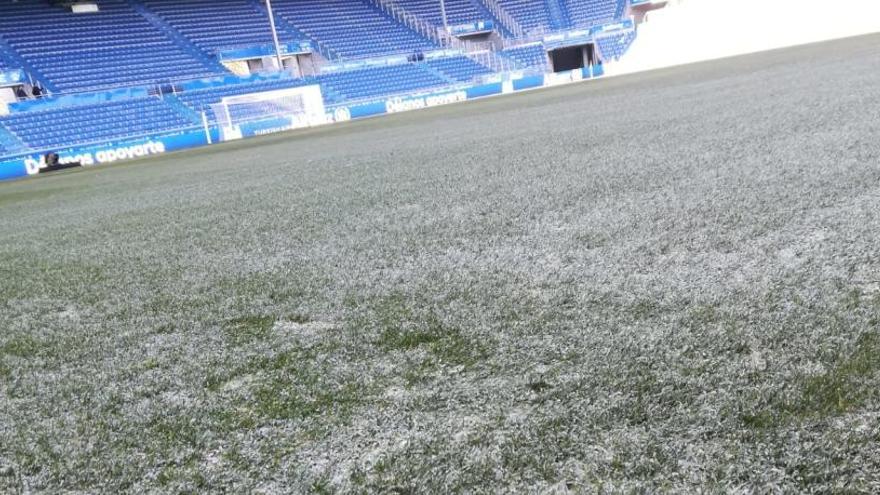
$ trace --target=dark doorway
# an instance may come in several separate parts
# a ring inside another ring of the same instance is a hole
[[[580,69],[594,62],[595,56],[595,52],[592,44],[560,48],[551,51],[550,56],[553,66],[553,72],[559,72]]]
[[[576,47],[569,47],[557,49],[551,52],[551,57],[554,72],[558,72],[572,70],[584,67],[583,58],[583,51],[581,46]]]

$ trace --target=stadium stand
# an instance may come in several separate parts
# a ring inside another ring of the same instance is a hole
[[[0,29],[6,42],[46,79],[43,83],[54,92],[86,91],[116,86],[145,84],[165,80],[202,77],[216,73],[208,64],[177,44],[150,23],[123,0],[102,0],[100,13],[78,15],[63,7],[53,5],[45,0],[22,0],[0,3]]]
[[[475,0],[445,0],[445,6],[447,21],[450,26],[475,23],[482,21],[495,20],[492,15],[482,4]],[[398,4],[407,11],[436,26],[443,26],[442,13],[439,2],[435,0],[398,0]]]
[[[427,67],[442,74],[447,78],[457,82],[469,82],[481,76],[490,74],[493,72],[486,67],[464,56],[457,56],[430,60],[426,63]]]
[[[503,54],[517,63],[522,67],[527,68],[542,68],[546,67],[548,63],[546,53],[541,43],[532,43],[530,44],[504,49]]]
[[[562,0],[545,0],[545,2],[550,20],[550,28],[553,30],[560,30],[571,27],[572,23],[566,7],[562,2]]]
[[[625,0],[563,0],[573,27],[591,26],[618,19],[622,14],[625,7]]]
[[[86,140],[91,142],[143,135],[169,129],[182,128],[192,125],[189,121],[158,97],[150,97],[122,101],[13,114],[0,119],[4,126],[25,142],[30,148],[39,149],[59,148]]]
[[[529,0],[499,0],[499,4],[511,15],[517,20],[526,32],[533,31],[541,31],[550,29],[550,19],[548,10],[543,1]]]
[[[263,45],[273,42],[272,35],[267,22],[267,15],[249,0],[198,0],[182,2],[178,0],[143,0],[146,8],[158,15],[172,27],[205,52],[211,54],[221,49]],[[279,39],[283,43],[308,39],[304,35],[283,28],[278,30]]]
[[[597,39],[597,44],[600,52],[605,60],[619,60],[627,50],[636,37],[635,32],[629,32],[622,34],[609,36]]]
[[[393,95],[447,85],[450,83],[439,75],[426,70],[418,64],[404,64],[327,74],[320,76],[320,81],[347,100],[357,100],[386,95]]]
[[[311,38],[329,48],[341,58],[360,58],[384,55],[392,53],[409,53],[438,48],[433,42],[392,19],[375,5],[363,0],[323,0],[315,2],[306,2],[294,0],[274,0],[273,5],[276,14],[286,22]]]
[[[238,78],[218,62],[217,51],[271,45],[272,38],[262,0],[96,0],[101,12],[77,15],[61,3],[50,0],[0,1],[0,70],[21,68],[54,95],[38,105],[13,104],[11,114],[0,118],[0,155],[118,139],[185,127],[200,127],[202,111],[211,119],[211,106],[227,96],[320,84],[326,106],[461,85],[491,75],[498,64],[490,59],[474,59],[455,52],[430,53],[441,48],[434,38],[416,32],[384,10],[381,0],[273,0],[279,37],[282,43],[308,41],[319,47],[318,60],[340,66],[317,75],[298,79],[287,73],[271,77]],[[531,41],[550,31],[571,25],[580,27],[622,18],[628,0],[445,0],[450,26],[492,20],[502,36],[511,36],[492,13],[498,6],[532,37],[518,40],[524,44],[499,51],[500,58],[513,61],[515,68],[548,69],[548,60],[542,43]],[[433,25],[443,24],[437,0],[393,0],[397,6]],[[598,39],[599,50],[605,58],[619,58],[633,41],[634,32]],[[70,99],[67,94],[99,95],[113,88],[138,88],[133,94],[121,97]],[[361,59],[402,55],[419,62],[379,64]],[[192,80],[203,80],[205,84],[180,84]]]

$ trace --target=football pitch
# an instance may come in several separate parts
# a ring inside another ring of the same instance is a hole
[[[0,184],[0,493],[59,492],[401,493],[847,491],[880,492],[880,36],[870,36],[591,82],[228,144],[147,160]]]

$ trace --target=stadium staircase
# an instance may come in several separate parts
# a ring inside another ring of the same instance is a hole
[[[340,58],[339,54],[319,40],[311,37],[300,31],[282,16],[275,16],[276,30],[280,33],[291,33],[296,40],[307,40],[311,42],[318,48],[318,52],[324,60],[331,60]],[[247,0],[264,18],[268,19],[268,12],[263,2],[259,0]]]
[[[438,79],[442,81],[447,85],[453,85],[459,82],[455,79],[451,77],[444,73],[435,66],[433,66],[429,63],[424,64],[421,68]]]
[[[538,32],[550,30],[550,23],[549,10],[543,0],[497,0],[500,7],[512,17],[519,24],[522,31],[526,35],[532,32]]]
[[[21,56],[3,39],[2,34],[0,34],[0,57],[5,61],[8,68],[18,68],[23,70],[29,74],[35,81],[40,83],[43,88],[53,92],[57,92],[57,87],[37,69]]]
[[[191,124],[197,126],[202,125],[202,121],[201,114],[180,100],[176,94],[167,94],[163,96],[163,101],[172,108],[174,109],[187,119]]]
[[[620,8],[620,0],[547,0],[548,2],[560,1],[568,11],[570,18],[569,26],[576,27],[580,27],[591,26],[612,21],[618,18],[617,13]]]
[[[448,24],[450,26],[473,24],[483,21],[491,21],[496,25],[503,36],[512,36],[512,32],[507,27],[486,5],[477,0],[446,0],[445,4]],[[437,0],[396,0],[396,4],[405,11],[419,18],[433,26],[435,30],[443,28],[443,20],[442,11]]]
[[[436,27],[407,10],[394,0],[369,0],[386,14],[386,15],[435,43],[438,46],[447,46],[449,42],[448,38],[439,33]]]
[[[376,5],[366,0],[325,0],[309,4],[307,9],[302,1],[290,0],[274,0],[273,7],[275,14],[304,34],[333,50],[340,59],[354,59],[383,56],[394,53],[411,53],[439,48],[436,43],[397,21]]]
[[[571,20],[566,6],[560,3],[560,0],[545,0],[545,1],[549,15],[550,26],[552,30],[560,30],[571,26]]]
[[[193,58],[200,60],[205,66],[210,68],[219,74],[226,71],[224,67],[214,58],[209,56],[167,23],[162,18],[151,11],[142,3],[134,0],[127,0],[135,12],[137,12],[142,16],[157,29],[164,34],[185,52],[193,56]]]
[[[481,0],[486,9],[494,16],[513,38],[517,38],[522,37],[525,33],[524,29],[517,19],[505,10],[499,2],[499,0]]]
[[[9,154],[22,152],[26,150],[26,147],[19,137],[4,126],[0,124],[0,154],[7,153]]]

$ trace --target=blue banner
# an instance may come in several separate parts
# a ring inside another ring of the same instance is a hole
[[[503,84],[501,81],[496,83],[492,83],[471,87],[466,89],[467,99],[474,99],[494,95],[501,94],[503,90]]]
[[[450,33],[457,36],[462,35],[474,34],[488,32],[494,30],[494,22],[490,21],[479,21],[479,22],[454,25],[449,27]]]
[[[266,56],[272,56],[276,55],[276,48],[272,43],[266,45],[262,45],[221,50],[217,52],[217,57],[221,60],[240,60],[260,58]],[[283,55],[312,53],[314,51],[311,42],[307,41],[299,41],[281,44],[279,48]]]
[[[5,161],[0,161],[0,180],[6,180],[24,177],[24,176],[28,175],[23,161],[20,157],[16,159],[9,159]]]
[[[593,36],[621,31],[628,31],[634,29],[634,21],[631,19],[626,19],[619,22],[605,24],[591,28],[589,33]]]
[[[164,153],[206,145],[207,139],[203,129],[193,129],[137,138],[80,147],[76,146],[61,150],[54,150],[59,156],[60,164],[79,163],[84,166],[91,166],[112,163],[118,161],[159,155]],[[26,154],[0,162],[0,180],[16,178],[36,174],[46,167],[45,154]]]
[[[584,29],[569,31],[545,36],[542,41],[546,49],[552,49],[576,46],[592,43],[596,37],[623,31],[629,31],[634,29],[634,23],[632,19],[626,19],[619,22],[609,23]]]
[[[542,86],[544,85],[544,75],[536,75],[532,76],[526,76],[522,78],[518,79],[512,81],[514,91],[516,91]]]

